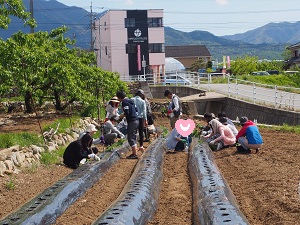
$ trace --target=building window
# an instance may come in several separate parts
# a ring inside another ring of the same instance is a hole
[[[106,45],[105,48],[105,55],[108,55],[108,50]]]
[[[148,27],[161,27],[163,26],[162,22],[162,18],[148,18]]]
[[[161,53],[165,52],[165,48],[164,44],[156,43],[152,43],[154,44],[149,44],[149,53]]]
[[[126,44],[126,54],[138,53],[137,52],[137,45],[135,44]]]
[[[135,27],[135,18],[125,18],[125,28]]]

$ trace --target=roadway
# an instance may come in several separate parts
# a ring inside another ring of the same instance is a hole
[[[230,84],[200,84],[198,87],[207,91],[211,91],[231,97],[247,101],[254,103],[261,104],[278,108],[289,110],[300,110],[300,94],[283,91],[277,90],[274,89],[274,86],[268,86],[271,88],[257,87],[259,86],[239,84],[232,83]]]

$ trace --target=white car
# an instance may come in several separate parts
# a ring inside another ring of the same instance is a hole
[[[172,84],[179,85],[190,85],[192,84],[191,81],[179,75],[173,74],[175,75],[166,75],[164,79],[164,84],[169,85],[174,85]]]

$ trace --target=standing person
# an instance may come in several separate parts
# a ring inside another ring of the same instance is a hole
[[[151,106],[149,101],[146,97],[144,93],[143,94],[142,99],[145,101],[146,105],[147,124],[147,125],[145,128],[144,126],[145,138],[144,142],[149,142],[150,140],[150,135],[149,130],[152,130],[154,132],[155,129],[154,124],[154,119],[152,113]]]
[[[118,120],[119,114],[118,115],[118,110],[119,102],[117,97],[112,97],[107,104],[106,109],[106,115],[105,122],[109,120],[112,116],[116,115],[117,116],[117,120]]]
[[[237,148],[238,152],[247,154],[251,153],[251,149],[255,149],[257,154],[263,143],[263,140],[258,128],[255,123],[250,120],[249,121],[247,117],[241,117],[240,120],[240,124],[242,127],[240,131],[238,133],[236,137],[237,142],[242,146],[237,146]]]
[[[126,97],[126,94],[122,91],[117,91],[116,95],[121,103],[122,111],[123,109],[123,114],[120,115],[120,118],[126,117],[127,123],[127,138],[128,142],[132,149],[132,154],[126,157],[129,159],[138,159],[137,152],[136,134],[138,129],[139,123],[138,113],[135,105],[133,100]]]
[[[212,129],[212,132],[204,138],[208,139],[212,137],[217,134],[219,134],[215,139],[211,140],[210,140],[209,144],[213,147],[216,143],[217,147],[216,150],[220,150],[228,146],[232,145],[236,143],[236,138],[230,128],[224,125],[216,119],[212,119],[209,123]]]
[[[109,119],[109,120],[104,123],[104,140],[106,145],[112,145],[115,141],[115,139],[119,137],[123,139],[124,137],[125,139],[125,135],[119,131],[115,125],[117,120],[117,116],[115,115]]]
[[[134,102],[137,108],[138,114],[139,124],[138,128],[139,136],[139,146],[140,144],[139,151],[144,151],[143,143],[144,141],[144,127],[147,127],[147,116],[146,107],[146,103],[142,98],[144,95],[144,91],[140,89],[139,88],[136,92],[135,97],[131,99],[134,101]]]
[[[165,90],[164,95],[166,97],[171,100],[168,110],[168,114],[170,117],[170,124],[172,129],[176,128],[175,127],[175,124],[178,119],[179,121],[181,114],[182,116],[182,111],[181,102],[178,96],[174,94],[169,90]]]
[[[80,165],[80,161],[85,158],[89,158],[94,159],[99,161],[101,159],[89,149],[89,145],[90,146],[92,141],[92,137],[88,134],[85,134],[82,138],[72,142],[68,145],[63,155],[63,163],[68,167],[73,169],[77,169]]]

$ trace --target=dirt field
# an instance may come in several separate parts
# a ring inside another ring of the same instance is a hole
[[[217,164],[226,179],[237,199],[241,209],[251,224],[258,225],[291,225],[300,224],[300,203],[298,190],[300,162],[300,145],[298,134],[278,132],[274,130],[260,128],[265,144],[258,154],[246,155],[235,154],[235,149],[231,148],[214,153]],[[188,154],[184,153],[167,154],[164,160],[164,176],[157,214],[148,224],[170,224],[187,225],[192,224],[192,197],[187,170]],[[137,160],[122,159],[97,183],[59,218],[56,224],[89,224],[94,220],[117,198],[130,176]],[[16,186],[14,190],[8,191],[6,185],[10,178],[7,176],[0,179],[0,217],[3,217],[13,211],[49,186],[69,173],[70,169],[58,165],[49,167],[40,167],[35,171],[24,171],[14,177]],[[0,127],[0,132],[39,130],[37,120],[25,123],[25,119],[10,125],[14,127]],[[162,125],[169,127],[168,118],[159,118],[155,121],[157,126]],[[54,118],[48,118],[41,122],[50,123]]]

